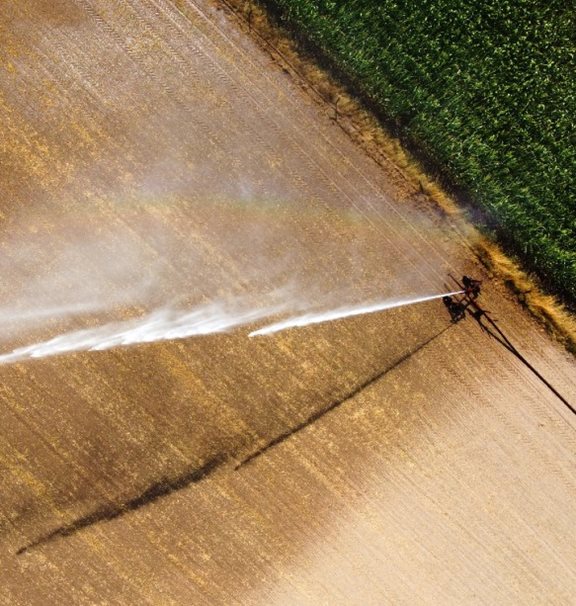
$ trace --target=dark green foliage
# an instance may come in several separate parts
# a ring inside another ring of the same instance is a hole
[[[526,0],[264,0],[285,23],[324,54],[371,104],[402,129],[402,133],[423,153],[434,160],[451,183],[465,189],[489,226],[506,246],[551,289],[576,307],[576,202],[574,177],[576,166],[576,138],[574,124],[576,113],[576,8],[572,2]]]

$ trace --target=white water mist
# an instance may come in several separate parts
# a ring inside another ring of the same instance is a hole
[[[189,311],[170,309],[157,310],[142,317],[119,322],[108,323],[102,326],[68,332],[44,341],[21,347],[0,356],[0,364],[7,364],[82,351],[101,351],[119,347],[199,336],[226,332],[280,313],[284,313],[290,308],[285,304],[279,304],[258,308],[237,304],[213,303]],[[409,298],[390,300],[369,305],[355,306],[311,314],[305,314],[275,323],[249,333],[250,337],[272,334],[287,329],[332,321],[349,317],[373,313],[390,309],[433,300],[446,296],[461,294],[463,290],[447,293]]]
[[[125,321],[111,323],[98,327],[68,332],[48,340],[19,348],[9,353],[0,356],[0,364],[5,364],[81,351],[101,351],[117,347],[197,336],[224,332],[241,325],[253,322],[285,310],[278,306],[259,309],[233,309],[221,303],[213,303],[188,312],[170,309],[159,310],[142,317]]]

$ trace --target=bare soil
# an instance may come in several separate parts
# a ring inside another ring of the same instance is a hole
[[[0,367],[0,604],[571,604],[576,593],[575,416],[526,366],[469,318],[452,327],[440,303],[430,303],[249,340],[249,327],[223,334],[98,352],[86,352]],[[167,293],[195,292],[221,273],[242,289],[273,288],[278,276],[297,274],[319,291],[346,285],[360,302],[391,291],[416,294],[443,291],[448,272],[474,275],[484,280],[483,303],[518,350],[572,404],[576,403],[576,363],[514,301],[504,286],[486,274],[469,244],[397,169],[376,164],[332,120],[332,108],[320,106],[221,9],[208,1],[170,2],[163,0],[26,2],[9,0],[1,5],[0,93],[3,170],[0,179],[5,302],[27,282],[12,261],[22,241],[42,242],[29,266],[50,268],[55,250],[111,228],[165,268]],[[204,254],[194,273],[182,276],[178,259],[200,248]],[[71,326],[64,321],[37,330],[34,339],[47,338]],[[6,349],[25,343],[31,336],[6,339]],[[268,259],[280,259],[277,272],[263,271]],[[168,248],[159,234],[172,234]]]

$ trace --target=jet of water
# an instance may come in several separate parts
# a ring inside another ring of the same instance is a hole
[[[159,310],[141,317],[119,322],[110,323],[102,326],[68,332],[45,341],[18,348],[9,353],[0,355],[0,364],[8,364],[30,359],[35,359],[81,351],[99,351],[142,343],[181,339],[189,337],[225,332],[239,326],[251,323],[287,311],[286,305],[278,304],[260,308],[227,305],[223,303],[214,303],[188,311],[169,309]],[[315,314],[307,314],[287,319],[249,333],[250,337],[269,334],[290,328],[325,322],[334,320],[432,300],[451,295],[461,294],[465,291],[458,291],[444,294],[416,297],[411,299],[391,300],[370,305],[343,308]]]
[[[358,306],[338,309],[320,313],[312,314],[306,314],[284,320],[251,332],[248,337],[267,335],[291,328],[307,326],[313,324],[323,323],[349,317],[377,312],[390,309],[438,299],[443,297],[456,295],[464,293],[464,291],[456,291],[441,294],[422,296],[409,299],[392,299],[370,305]]]
[[[112,323],[97,327],[72,331],[42,342],[18,348],[9,353],[0,356],[0,364],[16,363],[23,360],[40,358],[78,351],[98,351],[141,343],[180,339],[188,337],[224,332],[240,325],[253,322],[287,310],[282,306],[272,306],[258,309],[236,308],[219,303],[214,303],[189,311],[167,309],[159,310],[138,318]]]

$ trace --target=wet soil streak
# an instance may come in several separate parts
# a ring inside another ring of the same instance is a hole
[[[414,349],[406,353],[390,366],[380,372],[358,386],[351,392],[347,394],[343,397],[331,403],[326,407],[314,413],[304,421],[295,427],[275,438],[270,442],[255,452],[250,455],[236,466],[234,470],[237,470],[260,456],[273,447],[281,443],[296,433],[305,428],[319,419],[323,416],[357,395],[362,391],[396,368],[405,361],[424,348],[450,328],[453,325],[449,325],[438,333],[430,338]]]
[[[211,459],[204,465],[178,477],[171,481],[163,480],[152,485],[137,497],[120,504],[112,504],[104,506],[81,518],[62,526],[39,538],[33,542],[19,549],[15,554],[20,555],[34,548],[60,537],[69,536],[84,528],[103,521],[108,521],[140,508],[158,499],[185,488],[204,479],[224,463],[226,459],[223,455]]]

